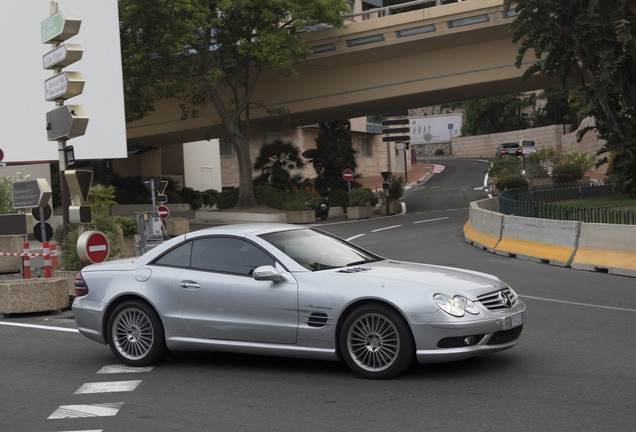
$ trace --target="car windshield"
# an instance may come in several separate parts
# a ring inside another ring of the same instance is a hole
[[[378,261],[384,259],[380,257],[358,248],[353,245],[342,240],[322,232],[309,229],[302,229],[270,233],[259,236],[271,244],[304,267],[313,271],[352,266]]]

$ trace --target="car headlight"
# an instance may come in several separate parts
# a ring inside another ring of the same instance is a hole
[[[479,314],[479,310],[475,303],[466,297],[460,296],[451,297],[444,294],[435,294],[434,300],[438,307],[445,312],[453,316],[459,317],[463,317],[466,312],[475,315]]]

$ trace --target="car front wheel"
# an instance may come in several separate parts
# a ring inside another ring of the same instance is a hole
[[[145,366],[158,362],[167,352],[162,324],[156,312],[146,303],[136,300],[129,300],[117,306],[111,315],[108,323],[109,341],[110,348],[118,359],[130,366]]]
[[[351,370],[365,378],[384,379],[396,376],[407,370],[413,362],[414,354],[414,346],[411,334],[407,324],[399,313],[390,307],[379,304],[362,305],[348,315],[343,324],[339,340],[341,354]]]

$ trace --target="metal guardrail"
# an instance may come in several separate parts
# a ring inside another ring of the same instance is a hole
[[[517,188],[505,190],[499,195],[499,208],[501,213],[509,215],[547,219],[577,221],[589,223],[625,224],[636,225],[636,212],[625,209],[591,208],[581,208],[556,203],[562,201],[583,199],[601,196],[607,196],[615,194],[614,188],[610,185],[597,185],[586,183],[579,183],[559,186],[542,186],[526,188]]]

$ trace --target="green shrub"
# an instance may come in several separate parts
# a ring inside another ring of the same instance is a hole
[[[507,177],[518,176],[521,172],[521,159],[517,157],[503,157],[497,158],[492,162],[492,165],[488,173],[491,177],[503,178]]]
[[[227,190],[221,192],[219,196],[219,200],[217,204],[218,209],[221,210],[235,207],[238,202],[238,198],[239,188]]]
[[[260,205],[266,206],[272,208],[278,209],[282,209],[285,199],[285,193],[279,190],[272,186],[266,185],[259,185],[255,187],[255,194],[256,202]]]
[[[444,150],[440,148],[436,150],[434,154],[437,155],[444,155]]]
[[[506,189],[511,189],[521,187],[528,187],[528,182],[523,178],[515,176],[508,176],[502,178],[497,182],[496,186],[498,190],[502,191]]]
[[[336,207],[341,206],[345,208],[349,206],[349,196],[347,191],[343,189],[332,189],[332,190],[329,196],[329,203],[330,207]]]
[[[376,205],[379,200],[375,193],[369,188],[359,188],[351,190],[351,206]]]
[[[130,217],[116,216],[114,219],[114,223],[118,225],[122,230],[124,236],[127,237],[137,234],[138,229],[136,220],[134,217]]]
[[[285,194],[285,199],[283,205],[283,209],[288,211],[303,210],[309,210],[316,209],[320,202],[321,198],[315,187],[307,187],[293,188]]]
[[[574,162],[566,162],[553,168],[552,178],[555,183],[570,183],[582,179],[584,175],[584,171],[582,165]]]

